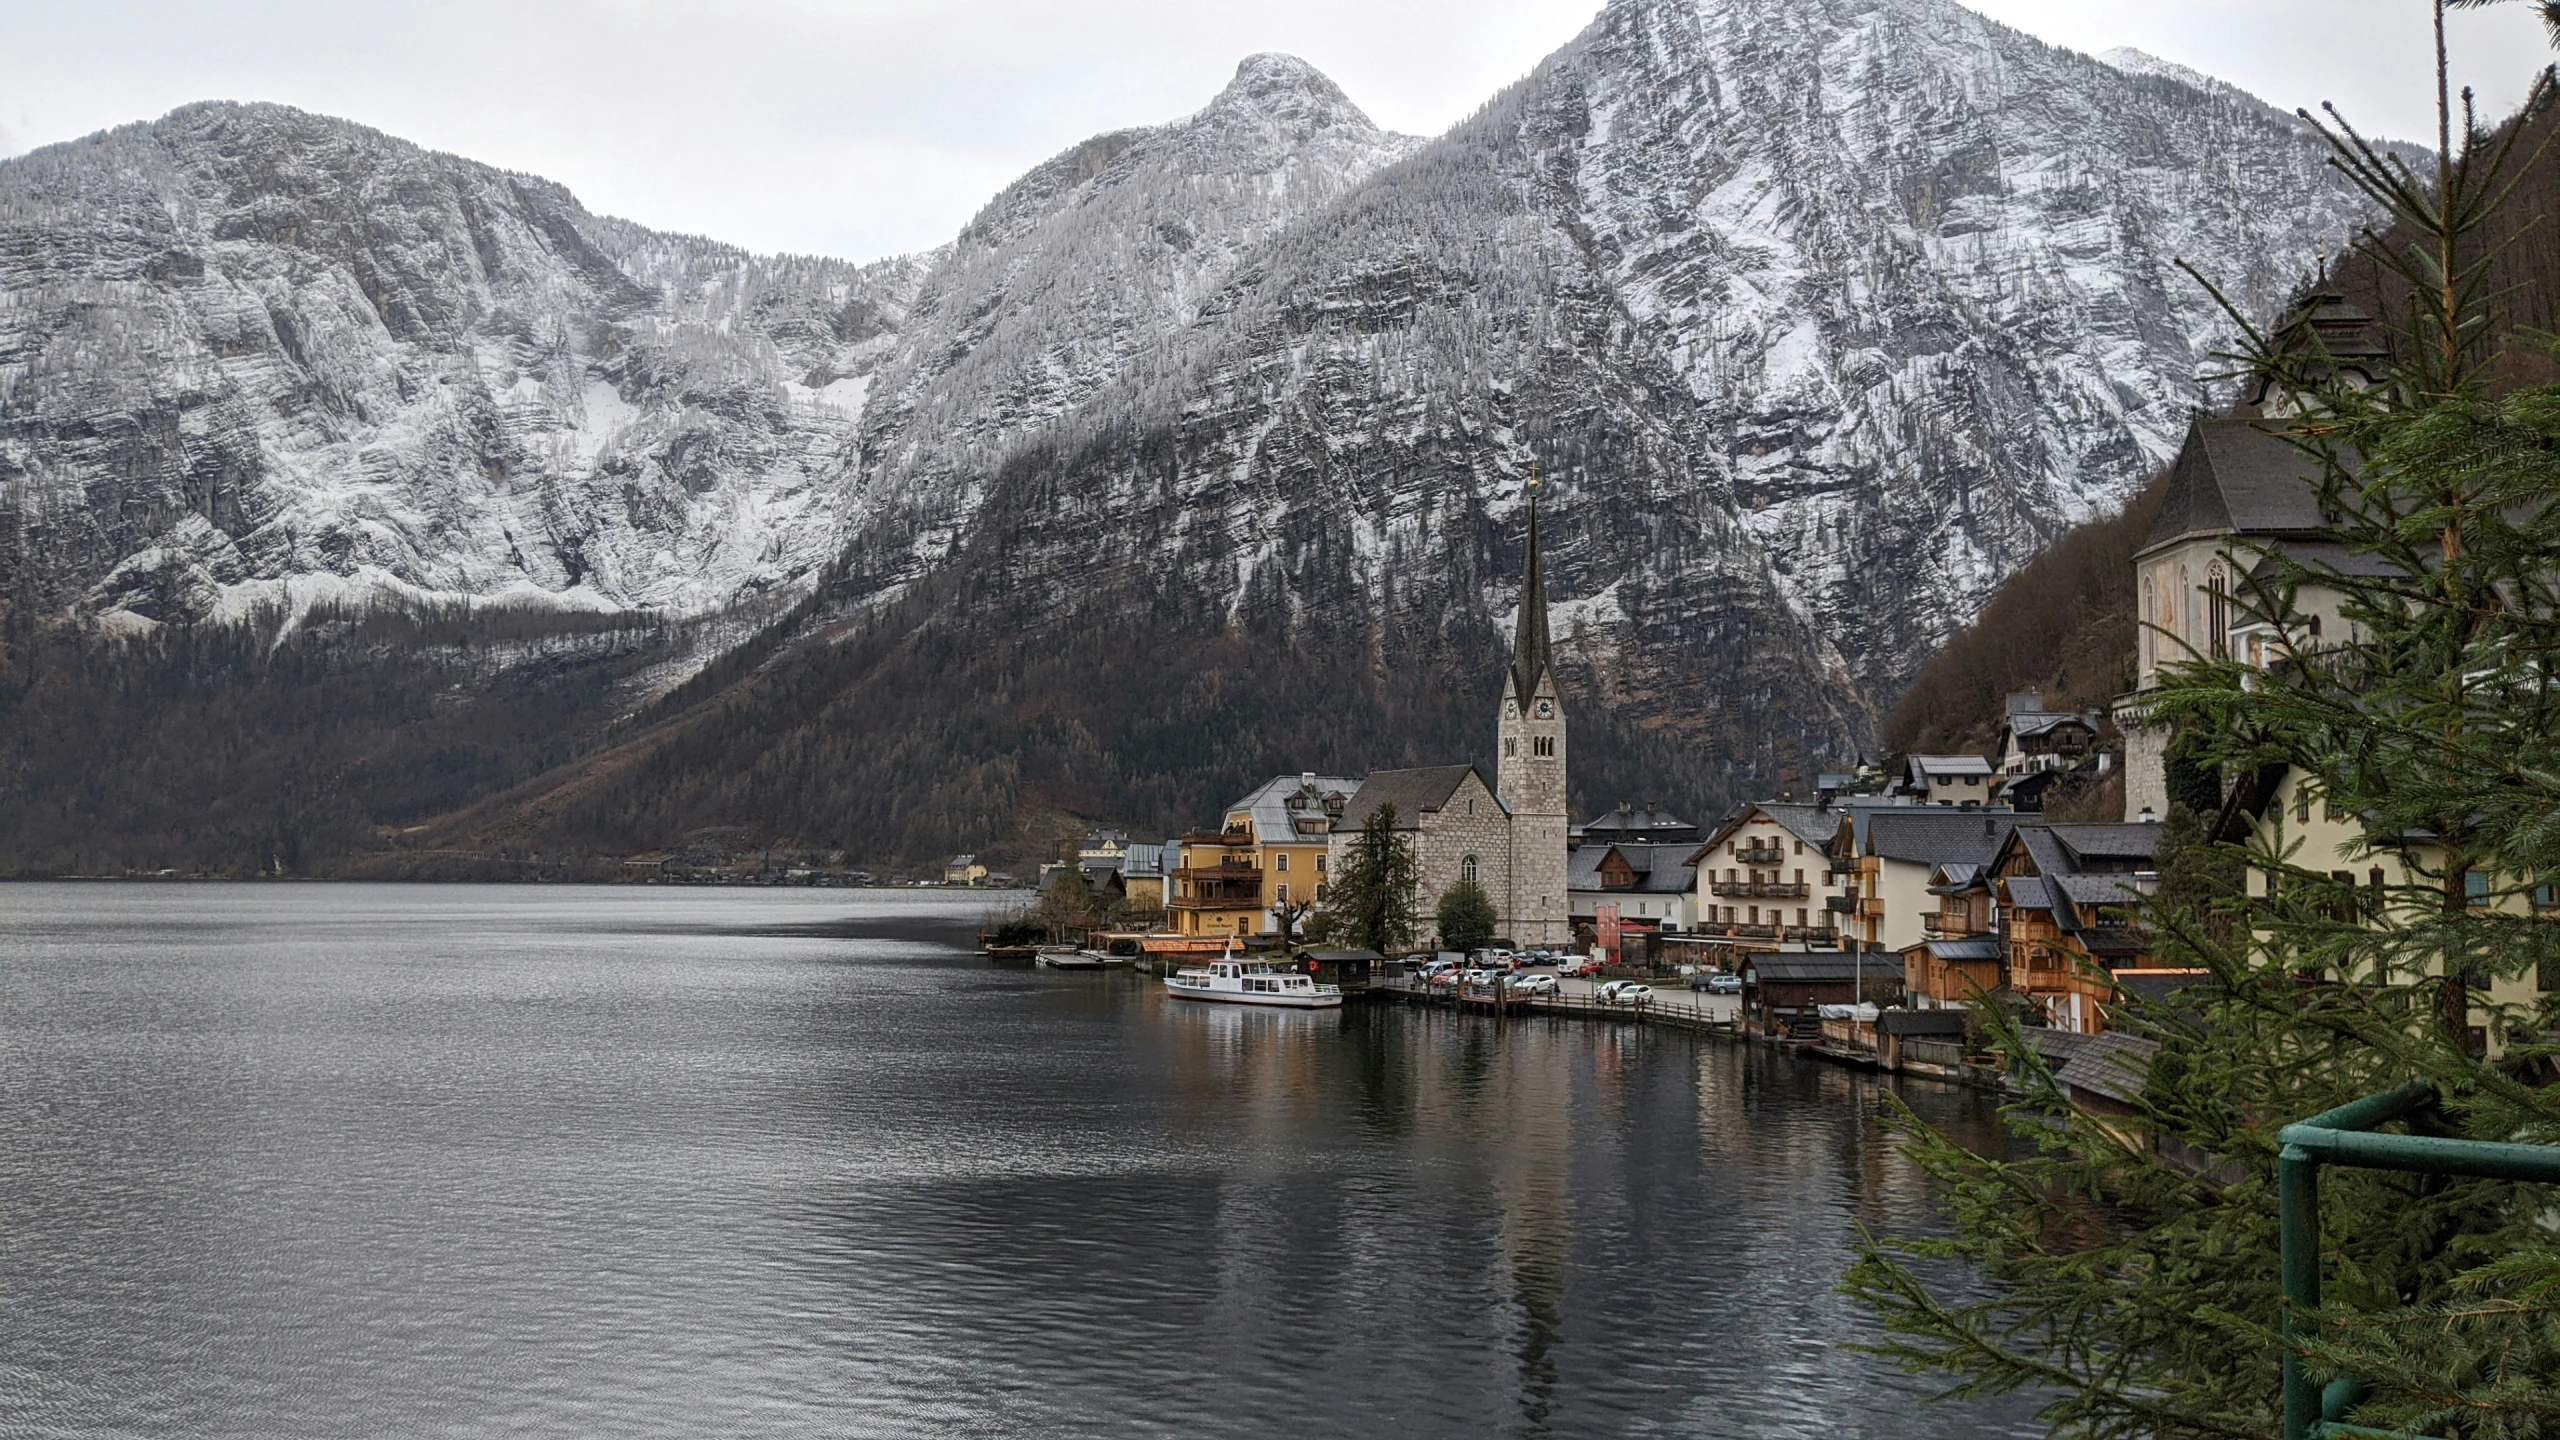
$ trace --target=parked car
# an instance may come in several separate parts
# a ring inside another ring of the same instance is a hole
[[[1641,982],[1629,980],[1614,980],[1603,983],[1595,993],[1595,999],[1601,1004],[1637,1007],[1649,1004],[1653,993],[1650,986]]]
[[[1530,996],[1551,996],[1557,994],[1560,988],[1557,978],[1551,973],[1538,972],[1515,976],[1510,982],[1509,989],[1514,994]]]
[[[1718,973],[1708,977],[1706,988],[1709,993],[1739,995],[1743,989],[1743,979],[1737,974]]]
[[[1559,975],[1570,978],[1590,978],[1597,975],[1601,967],[1599,962],[1580,957],[1568,956],[1561,963],[1558,971]]]

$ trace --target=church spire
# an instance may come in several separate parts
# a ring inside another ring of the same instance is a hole
[[[1537,684],[1550,667],[1550,643],[1537,514],[1537,477],[1533,469],[1528,483],[1530,500],[1526,566],[1517,619],[1510,676],[1516,701],[1522,713],[1527,713]]]

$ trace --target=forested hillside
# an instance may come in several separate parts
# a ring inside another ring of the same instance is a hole
[[[2076,527],[2004,584],[1974,622],[1954,634],[1928,661],[1888,714],[1879,739],[1886,753],[1989,752],[1998,737],[2006,695],[2039,690],[2051,709],[2104,710],[2113,697],[2131,689],[2136,645],[2133,555],[2146,538],[2165,491],[2165,471],[2116,514]]]
[[[386,833],[418,823],[575,758],[610,723],[623,688],[663,666],[684,665],[704,637],[644,615],[595,616],[477,611],[456,605],[419,615],[368,607],[352,615],[316,610],[289,627],[280,612],[257,612],[234,624],[171,627],[106,643],[72,632],[9,623],[0,687],[0,871],[89,875],[123,870],[305,873],[381,847]]]

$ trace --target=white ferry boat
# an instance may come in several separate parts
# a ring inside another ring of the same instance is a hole
[[[1329,1008],[1342,1006],[1343,995],[1339,985],[1317,985],[1308,975],[1290,970],[1278,970],[1265,963],[1238,961],[1230,954],[1205,967],[1185,968],[1164,979],[1168,993],[1176,998],[1288,1008]]]

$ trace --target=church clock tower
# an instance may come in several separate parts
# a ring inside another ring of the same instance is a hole
[[[1503,915],[1511,941],[1522,946],[1560,946],[1571,941],[1566,884],[1567,800],[1567,726],[1561,694],[1553,672],[1536,503],[1536,478],[1531,478],[1527,557],[1511,661],[1505,680],[1498,723],[1500,793],[1510,812],[1510,891]]]

